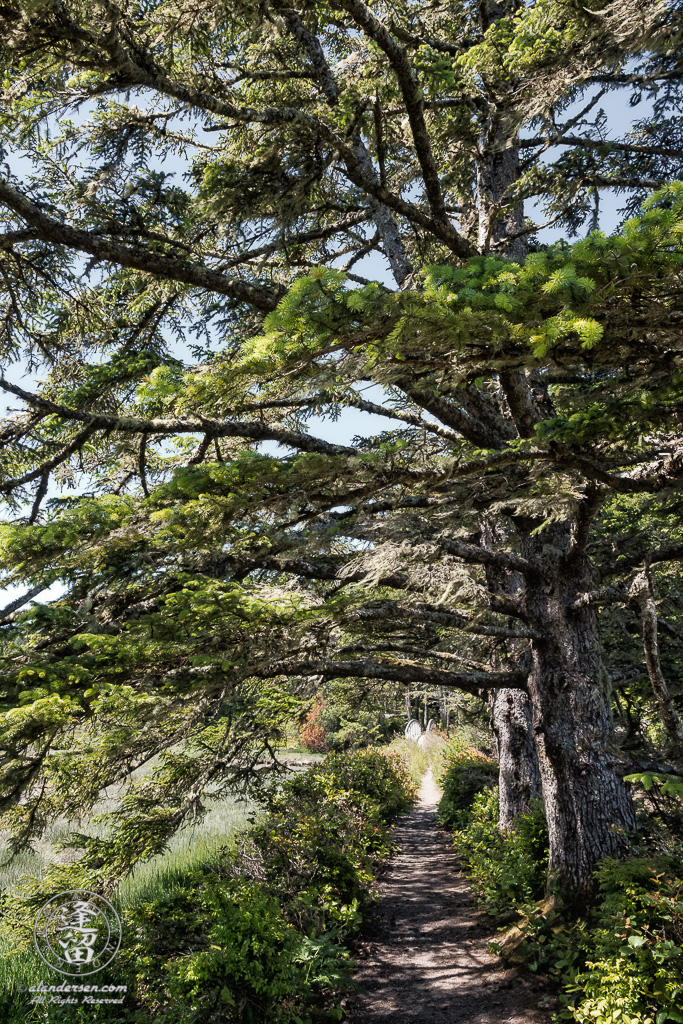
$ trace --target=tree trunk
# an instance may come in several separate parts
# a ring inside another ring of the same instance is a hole
[[[439,703],[439,712],[441,729],[447,731],[448,727],[447,725],[446,702],[446,697],[445,690],[441,688]]]
[[[491,727],[496,738],[499,767],[499,827],[502,832],[515,828],[515,819],[529,811],[531,800],[541,795],[541,785],[537,754],[533,738],[531,708],[528,696],[523,690],[489,690],[487,697]],[[488,565],[485,571],[488,589],[493,594],[503,597],[517,595],[525,584],[518,573]],[[483,517],[480,524],[482,545],[490,549],[504,548],[509,541],[511,530],[500,518],[489,515]],[[493,667],[500,670],[508,666],[502,663],[499,655],[493,655]],[[510,646],[507,653],[523,658],[523,651]]]
[[[538,636],[530,644],[531,664],[527,685],[549,834],[549,884],[569,898],[585,896],[592,887],[595,864],[606,856],[621,858],[628,852],[629,834],[635,827],[635,811],[622,775],[614,741],[607,673],[603,669],[596,615],[591,606],[572,612],[571,607],[578,595],[596,588],[589,565],[583,553],[590,521],[590,502],[587,494],[582,537],[569,521],[542,528],[542,520],[513,516],[524,556],[544,567],[536,578],[526,578],[521,585],[529,626]],[[477,175],[480,249],[501,251],[520,261],[525,255],[522,206],[512,198],[520,167],[515,146],[503,146],[500,124],[493,121],[483,126]],[[534,437],[536,423],[553,413],[549,402],[539,404],[525,371],[504,371],[498,376],[508,409],[520,437]],[[509,6],[504,0],[483,5],[491,21]]]
[[[530,581],[524,592],[529,625],[538,635],[531,643],[531,666],[528,683],[550,841],[549,884],[568,895],[585,895],[591,890],[595,865],[603,857],[623,858],[629,850],[629,835],[635,827],[635,813],[614,742],[608,678],[603,666],[595,611],[590,605],[573,612],[571,606],[579,594],[595,588],[587,561],[581,556],[572,561],[552,556],[568,548],[569,530],[566,524],[559,524],[531,537],[531,532],[521,532],[522,551],[526,557],[544,558],[548,567],[543,579]]]
[[[499,765],[499,828],[506,831],[515,828],[515,819],[529,811],[530,801],[541,796],[541,786],[537,755],[533,738],[531,708],[528,696],[523,690],[490,690],[488,701],[491,725],[497,741]]]

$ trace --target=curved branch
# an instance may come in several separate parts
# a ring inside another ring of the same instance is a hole
[[[264,312],[273,311],[286,291],[281,285],[274,285],[270,290],[243,280],[229,277],[200,264],[172,258],[139,248],[134,248],[103,238],[92,232],[70,226],[46,214],[34,203],[0,178],[0,202],[32,226],[37,237],[46,242],[65,246],[70,249],[90,254],[100,260],[137,270],[155,276],[212,291],[249,304]]]
[[[0,483],[0,492],[10,493],[15,488],[47,475],[55,468],[67,459],[75,452],[81,448],[85,442],[94,432],[95,428],[89,425],[76,434],[72,441],[58,452],[51,458],[47,460],[34,470],[28,472],[19,477],[12,478]],[[0,388],[5,382],[0,377]],[[16,389],[13,393],[17,393]]]
[[[453,672],[412,663],[359,660],[330,661],[320,660],[300,661],[290,659],[275,662],[266,668],[252,673],[259,678],[271,678],[282,675],[291,676],[320,676],[324,679],[345,678],[368,678],[410,684],[415,683],[461,689],[474,693],[482,689],[501,688],[524,689],[526,684],[526,672],[480,672]]]
[[[361,0],[332,0],[332,5],[346,11],[386,55],[397,78],[404,100],[417,155],[421,168],[430,209],[435,219],[448,223],[438,171],[434,159],[424,117],[422,91],[415,80],[405,51],[396,41],[389,30]]]
[[[597,140],[571,136],[551,137],[547,136],[536,139],[520,139],[517,145],[521,148],[532,148],[550,143],[552,145],[561,145],[630,152],[639,154],[679,158],[683,157],[683,149],[660,146],[641,145],[636,143],[616,142],[608,140]]]
[[[153,434],[160,435],[190,433],[201,433],[212,438],[225,437],[237,437],[257,441],[272,440],[292,448],[334,456],[340,455],[355,456],[360,453],[354,448],[330,443],[300,432],[270,426],[260,421],[223,421],[199,418],[145,419],[78,410],[56,403],[37,395],[25,391],[0,377],[0,388],[21,398],[31,406],[45,410],[67,420],[74,420],[86,423],[91,431],[99,429],[135,434]]]
[[[0,624],[4,624],[19,609],[39,593],[46,589],[45,584],[40,584],[30,589],[21,596],[15,599],[0,609]]]

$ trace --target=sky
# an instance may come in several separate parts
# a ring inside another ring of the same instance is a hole
[[[310,432],[323,439],[349,445],[356,436],[369,436],[397,426],[395,420],[347,408],[336,421],[319,417],[309,421]],[[624,94],[616,91],[603,97],[599,102],[608,117],[609,134],[622,135],[633,121],[643,119],[648,113],[647,103],[643,102],[634,108],[630,107]],[[381,281],[391,287],[396,287],[386,262],[379,254],[372,254],[355,264],[354,272],[370,279]],[[624,199],[604,190],[601,208],[601,229],[609,234],[617,228],[619,220],[618,209]],[[0,368],[7,379],[34,391],[40,379],[40,369],[29,373],[21,362]],[[26,587],[2,587],[0,579],[0,610],[29,588]],[[538,232],[539,241],[550,244],[562,235],[556,228],[547,228]],[[383,400],[382,390],[375,385],[364,391],[364,397],[380,405]],[[36,599],[42,602],[57,597],[64,590],[56,583],[49,591],[45,591]],[[274,442],[265,442],[259,449],[273,454],[282,453],[286,450]],[[524,213],[540,222],[544,219],[542,212],[527,202]],[[10,161],[13,171],[19,175],[27,163],[24,159],[16,159]],[[6,396],[0,396],[0,414],[19,403],[5,400]],[[52,497],[62,492],[52,484],[47,494]],[[183,352],[175,349],[174,354],[185,360],[190,350]],[[558,149],[548,151],[546,159],[551,161],[557,154]],[[185,169],[179,161],[176,174],[181,175]],[[167,162],[163,168],[168,172],[169,166]]]

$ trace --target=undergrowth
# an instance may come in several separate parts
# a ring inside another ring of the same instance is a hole
[[[10,895],[4,898],[6,928],[14,928],[14,947],[0,959],[0,971],[10,983],[0,995],[0,1018],[8,1024],[53,1024],[94,1021],[110,1024],[149,1024],[158,1017],[168,1024],[306,1024],[343,1019],[339,996],[353,966],[349,943],[376,897],[375,875],[383,860],[393,851],[389,822],[415,799],[416,789],[405,758],[397,751],[371,749],[334,755],[293,777],[271,793],[263,816],[239,836],[235,846],[219,851],[204,863],[178,870],[162,889],[141,890],[137,899],[117,904],[123,923],[123,944],[111,967],[96,978],[99,984],[128,984],[130,996],[121,1006],[58,1006],[46,1001],[31,1003],[31,993],[19,990],[19,984],[36,984],[29,966],[32,954],[24,904]],[[47,981],[64,981],[56,975]],[[17,942],[23,930],[24,944]]]
[[[500,953],[554,979],[560,988],[559,1008],[553,1019],[581,1024],[666,1024],[683,1022],[683,885],[680,839],[660,816],[655,829],[649,824],[649,844],[623,863],[606,859],[597,867],[595,896],[589,908],[577,915],[554,899],[544,900],[548,859],[547,829],[541,801],[533,802],[529,814],[518,817],[514,831],[501,832],[498,827],[497,771],[494,761],[477,749],[456,745],[445,753],[441,783],[444,793],[440,806],[440,821],[454,830],[454,844],[471,877],[472,885],[485,909],[502,924],[517,921],[492,947]],[[668,824],[678,821],[675,811]]]

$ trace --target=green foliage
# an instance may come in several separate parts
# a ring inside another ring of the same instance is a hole
[[[388,719],[384,713],[377,711],[335,706],[326,699],[319,707],[316,718],[321,731],[320,739],[326,750],[337,751],[362,748],[388,742],[393,735],[402,730],[403,722],[399,718]]]
[[[127,1004],[115,1020],[145,1024],[161,1015],[172,1024],[238,1024],[289,1024],[298,1020],[340,1019],[336,996],[353,965],[343,939],[356,932],[375,896],[374,878],[379,862],[393,851],[388,827],[393,817],[408,806],[416,792],[404,759],[398,753],[370,749],[348,754],[337,754],[286,781],[269,797],[266,816],[243,833],[236,849],[219,851],[204,864],[180,868],[160,886],[123,906],[124,942],[115,962],[117,983],[128,984],[137,998],[137,1010]],[[3,995],[8,1023],[24,1021],[25,999],[9,991]],[[62,1019],[58,1007],[41,1006],[41,1021],[52,1024]],[[8,901],[5,910],[24,919],[27,908]]]
[[[597,869],[598,894],[582,918],[570,918],[558,908],[529,909],[529,916],[522,926],[523,943],[516,948],[516,955],[524,957],[531,969],[547,972],[562,984],[560,1019],[589,1024],[660,1024],[679,1021],[683,983],[681,964],[681,945],[683,941],[683,883],[671,858],[633,857],[623,863],[606,859]]]
[[[448,747],[444,753],[439,780],[443,793],[439,806],[439,819],[445,826],[453,828],[466,823],[470,818],[473,802],[477,794],[489,789],[498,781],[498,765],[495,760],[473,747],[460,745],[456,743]]]
[[[646,792],[650,792],[655,784],[658,786],[659,790],[663,796],[669,796],[683,799],[683,783],[679,777],[659,774],[648,772],[642,772],[625,776],[625,781],[642,785]]]
[[[517,818],[515,831],[501,832],[498,827],[498,792],[485,790],[475,795],[467,812],[467,823],[454,830],[454,842],[456,849],[467,865],[475,889],[488,913],[505,919],[513,917],[522,908],[541,896],[546,884],[548,849],[547,829],[542,803],[537,800],[529,814]]]
[[[387,751],[370,749],[343,754],[331,754],[325,761],[288,781],[268,802],[268,818],[253,829],[252,840],[261,858],[266,876],[284,901],[291,906],[301,927],[314,937],[334,925],[344,933],[356,929],[373,898],[372,880],[376,864],[393,850],[385,823],[406,807],[416,793],[402,757]]]
[[[542,801],[534,801],[530,812],[517,818],[514,830],[501,832],[498,826],[499,813],[497,784],[498,764],[493,758],[474,747],[456,741],[446,751],[443,757],[440,782],[443,792],[438,811],[440,821],[454,832],[454,846],[466,865],[474,887],[483,905],[490,914],[504,918],[510,917],[542,894],[546,881],[548,854],[548,833]]]
[[[442,820],[454,829],[454,843],[471,876],[473,885],[487,911],[504,921],[522,915],[521,926],[503,938],[502,945],[492,944],[506,956],[511,948],[516,960],[522,959],[530,969],[550,975],[562,985],[560,1019],[585,1024],[664,1024],[683,1020],[683,883],[674,858],[645,856],[622,861],[602,860],[596,873],[598,895],[581,917],[572,916],[552,899],[541,903],[547,865],[547,829],[541,804],[537,801],[530,814],[517,818],[515,830],[501,834],[498,828],[497,793],[486,784],[476,751],[454,751],[443,781]],[[630,781],[652,786],[653,776],[629,776]]]
[[[163,1009],[164,1019],[180,1024],[196,1021],[290,1022],[318,994],[339,984],[349,964],[342,948],[329,937],[314,942],[286,920],[283,909],[267,888],[253,880],[223,878],[206,871],[196,871],[179,880],[178,886],[155,900],[141,903],[127,917],[126,924],[130,938],[122,961],[136,974],[139,997],[151,1008],[155,1003]]]
[[[543,0],[504,7],[488,4],[402,5],[304,4],[299,8],[207,0],[31,1],[0,6],[0,147],[10,173],[0,183],[3,216],[2,285],[8,301],[0,337],[0,362],[17,359],[45,376],[27,396],[3,379],[1,388],[25,405],[0,423],[0,488],[10,510],[0,535],[3,576],[12,587],[64,586],[62,598],[0,622],[0,798],[13,849],[26,848],[56,817],[91,807],[102,790],[159,756],[159,765],[101,822],[108,835],[80,837],[81,860],[52,872],[51,885],[94,873],[111,886],[143,858],[160,854],[209,791],[238,782],[257,790],[287,721],[299,719],[319,684],[354,677],[363,710],[340,714],[330,746],[358,745],[375,736],[367,690],[424,677],[479,690],[473,673],[512,665],[543,633],[549,618],[538,609],[561,583],[580,588],[569,565],[596,566],[596,579],[609,579],[619,540],[595,507],[615,490],[623,499],[620,517],[636,520],[643,486],[653,497],[643,553],[670,535],[671,503],[680,482],[680,305],[683,229],[676,60],[678,2],[598,4]],[[320,868],[339,914],[353,917],[371,867],[354,846],[328,843],[333,811],[311,824],[291,821],[282,809],[281,850],[263,848],[289,879],[300,848],[308,885],[315,885],[314,844],[328,848]],[[535,549],[518,598],[529,613],[518,638],[486,578],[493,563],[460,541],[477,536],[486,517],[501,518],[506,553]],[[571,239],[598,223],[601,188],[626,192],[626,221],[612,237],[596,229],[578,242],[544,246],[516,216],[531,197]],[[395,427],[341,446],[315,434],[320,417],[335,422],[349,407],[372,412],[372,388]],[[450,775],[443,813],[463,829],[489,826],[482,800],[470,823],[467,807],[489,770],[475,763]],[[607,142],[597,83],[655,108],[619,142]],[[348,794],[322,778],[315,793],[334,807],[344,836],[375,822]],[[358,261],[373,253],[403,264],[395,290],[357,277]],[[661,720],[650,714],[645,740],[663,746]],[[632,640],[622,617],[605,630]],[[578,607],[576,592],[563,594],[562,608]]]

